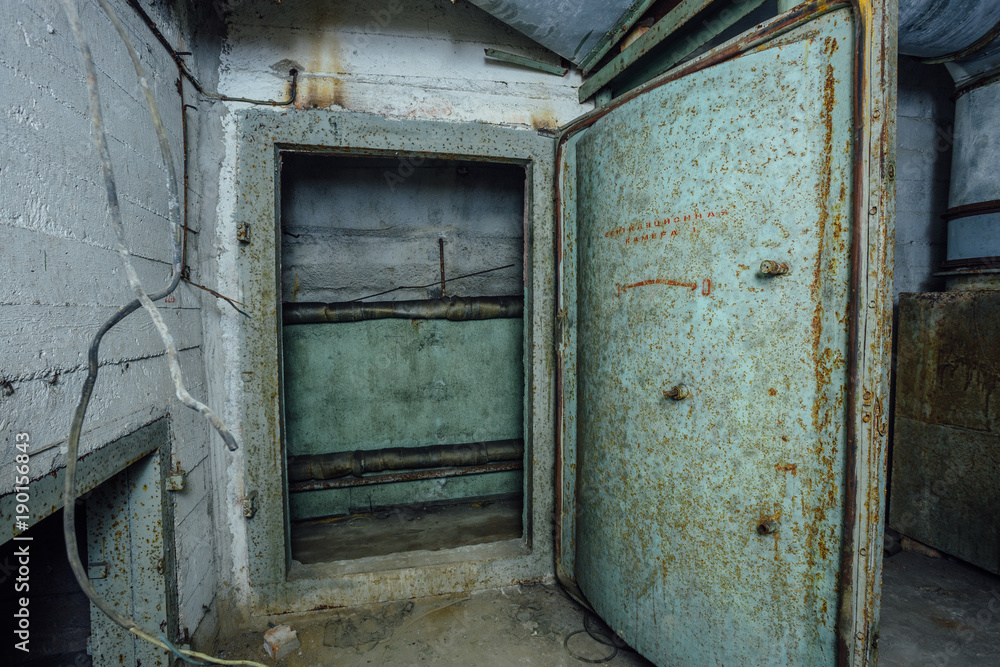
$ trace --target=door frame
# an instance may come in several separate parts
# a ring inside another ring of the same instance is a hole
[[[895,177],[897,0],[810,0],[617,98],[561,128],[557,142],[556,171],[556,234],[560,244],[557,272],[557,349],[556,534],[556,575],[569,590],[578,590],[573,569],[573,540],[575,512],[575,468],[565,456],[575,445],[575,379],[567,369],[575,368],[575,337],[571,320],[575,296],[566,286],[576,281],[576,267],[565,261],[564,242],[568,215],[563,206],[572,201],[572,180],[566,177],[565,156],[573,150],[573,137],[613,110],[648,91],[744,54],[818,17],[843,8],[851,8],[855,25],[853,227],[852,231],[847,408],[844,525],[839,587],[840,599],[837,630],[837,665],[868,665],[877,662],[878,617],[881,591],[882,545],[884,525],[889,379],[891,349],[893,241],[895,205]]]
[[[243,109],[236,111],[234,195],[232,227],[221,232],[238,243],[235,262],[241,296],[252,319],[239,326],[239,357],[231,375],[241,449],[235,453],[231,490],[243,504],[241,516],[230,512],[231,530],[241,536],[233,553],[234,570],[245,568],[250,602],[240,612],[259,616],[445,594],[544,580],[552,576],[553,541],[551,527],[555,421],[553,369],[555,365],[553,330],[555,256],[554,215],[551,194],[554,169],[555,139],[532,131],[478,123],[394,119],[362,113],[325,110]],[[290,560],[285,447],[281,429],[280,172],[282,151],[312,151],[337,155],[394,157],[406,166],[408,158],[436,158],[518,164],[525,168],[524,440],[525,448],[523,536],[519,539],[434,552],[414,552],[354,560],[304,565]]]

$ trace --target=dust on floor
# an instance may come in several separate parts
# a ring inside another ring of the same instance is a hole
[[[913,552],[903,552],[886,559],[884,565],[879,652],[879,667],[995,667],[1000,664],[1000,577],[948,557],[932,558]]]
[[[585,610],[555,586],[538,584],[511,587],[454,597],[438,597],[281,617],[275,620],[297,630],[302,647],[279,663],[291,667],[387,665],[437,665],[463,667],[522,665],[562,667],[589,664],[644,667],[651,664],[627,648],[608,646],[618,640],[598,621],[588,621],[591,632],[606,643],[594,640],[584,627]],[[250,632],[231,639],[215,653],[220,657],[250,659],[274,665],[264,652],[261,632]]]

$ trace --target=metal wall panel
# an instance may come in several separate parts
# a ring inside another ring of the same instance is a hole
[[[289,456],[385,448],[467,443],[522,438],[523,412],[522,319],[499,319],[459,322],[443,320],[392,320],[285,326],[283,332],[285,428]],[[352,508],[422,502],[522,492],[520,473],[497,473],[407,484],[408,493],[400,493],[396,485],[378,485],[357,489],[335,489],[291,495],[292,519],[299,519],[345,513]]]
[[[1000,325],[1000,292],[966,291],[900,295],[895,424],[890,526],[910,537],[1000,575],[1000,441],[1000,405],[992,396],[1000,381],[995,344]]]
[[[283,330],[285,413],[288,454],[294,456],[332,452],[474,442],[520,438],[523,434],[522,319],[493,319],[464,322],[441,320],[373,320],[364,322],[286,326]]]
[[[548,0],[542,3],[535,0],[469,0],[474,4],[558,54],[578,64],[591,52],[628,12],[633,5],[640,4],[642,0]]]

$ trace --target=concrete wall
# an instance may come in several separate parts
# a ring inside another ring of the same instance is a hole
[[[89,117],[81,60],[60,4],[55,0],[10,0],[3,5],[4,26],[0,34],[0,85],[5,89],[0,140],[0,235],[3,251],[0,273],[0,372],[4,383],[0,396],[0,469],[11,470],[14,432],[25,431],[31,436],[31,474],[36,478],[65,464],[64,445],[84,377],[88,344],[101,323],[132,298],[115,246]],[[144,313],[137,312],[106,336],[101,352],[101,371],[81,442],[82,453],[89,453],[157,418],[170,414],[173,462],[189,473],[187,490],[174,495],[181,632],[194,632],[212,601],[217,580],[211,552],[209,434],[200,417],[176,403],[161,342]],[[133,262],[149,291],[160,289],[169,278],[171,251],[164,168],[130,60],[111,24],[92,0],[84,0],[81,11],[97,65],[108,133]],[[182,171],[183,140],[176,67],[132,10],[121,0],[113,2],[135,43],[164,116],[179,175]],[[183,284],[161,311],[173,331],[190,392],[196,396],[205,395],[201,317],[202,294]],[[177,48],[184,49],[184,8],[161,2],[143,2]],[[12,475],[0,475],[0,494],[11,491]],[[189,246],[188,262],[197,263],[197,242]]]
[[[924,65],[909,57],[901,56],[899,62],[899,74],[896,199],[895,294],[939,290],[944,288],[942,280],[933,276],[945,258],[946,223],[939,216],[947,209],[953,138],[954,104],[949,98],[954,87],[945,67]]]
[[[298,0],[278,4],[269,0],[233,1],[220,78],[221,92],[236,96],[281,99],[285,92],[284,81],[291,66],[297,68],[302,76],[297,107],[343,109],[396,117],[478,121],[536,127],[554,127],[577,116],[583,108],[575,100],[580,78],[575,72],[559,77],[484,58],[484,48],[493,47],[557,64],[559,58],[471,4],[446,0],[346,0],[334,3],[321,0]]]
[[[508,268],[447,283],[447,295],[475,296],[522,295],[523,283],[525,170],[522,166],[424,160],[415,166],[395,158],[343,160],[317,155],[293,155],[283,159],[281,263],[282,297],[284,301],[347,301],[394,289],[402,285],[432,285],[428,288],[400,290],[373,298],[378,301],[435,298],[441,296],[439,239],[444,241],[445,276],[450,278],[501,267]]]

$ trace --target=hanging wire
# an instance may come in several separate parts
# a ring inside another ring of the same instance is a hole
[[[602,619],[590,610],[584,609],[584,629],[592,639],[607,646],[631,651],[630,646],[615,633],[611,629]]]
[[[158,638],[147,633],[134,621],[118,612],[98,594],[91,584],[80,559],[77,543],[75,525],[76,496],[75,481],[80,438],[85,417],[99,370],[99,349],[101,341],[107,332],[131,313],[142,307],[148,312],[165,346],[172,380],[179,400],[205,417],[220,435],[230,450],[238,448],[235,439],[222,422],[207,406],[191,397],[184,386],[175,344],[168,328],[153,301],[164,298],[175,290],[181,280],[183,251],[177,179],[164,126],[143,69],[133,46],[117,16],[106,0],[97,1],[124,42],[134,66],[158,139],[161,156],[167,170],[168,212],[173,238],[173,255],[171,280],[165,289],[152,295],[146,293],[129,258],[131,253],[126,249],[124,230],[100,103],[96,69],[75,0],[61,0],[79,48],[86,74],[91,119],[102,168],[111,220],[116,236],[116,246],[135,298],[101,326],[91,343],[88,353],[88,373],[72,420],[68,442],[64,494],[64,534],[68,559],[77,582],[90,601],[117,624],[136,636],[175,654],[193,664],[211,664],[264,666],[257,662],[220,660],[194,651],[177,648],[164,638]]]
[[[424,289],[437,286],[438,284],[442,284],[442,293],[444,283],[450,282],[480,275],[509,268],[516,266],[515,264],[511,264],[503,266],[487,269],[434,282],[426,285],[406,286],[398,286],[385,291],[356,298],[350,301],[352,303],[402,290]]]
[[[243,303],[224,295],[212,289],[189,280],[185,278],[184,282],[189,285],[204,290],[213,296],[222,300],[229,304],[234,309],[239,313],[248,319],[252,319],[250,315],[239,307],[240,306],[247,307]]]
[[[574,637],[583,633],[588,632],[584,629],[580,629],[568,634],[564,639],[564,648],[571,657],[581,662],[592,664],[601,664],[606,663],[614,659],[617,655],[619,651],[618,647],[606,645],[603,641],[601,644],[609,647],[612,651],[606,656],[595,659],[585,657],[575,652],[570,646],[570,640]]]
[[[577,630],[567,635],[564,640],[564,647],[571,656],[579,661],[594,664],[600,664],[613,660],[621,650],[633,652],[632,648],[623,640],[593,612],[588,609],[583,609],[583,629]],[[605,657],[594,659],[585,657],[577,653],[569,646],[571,638],[583,633],[585,633],[594,641],[611,649],[610,653]]]

